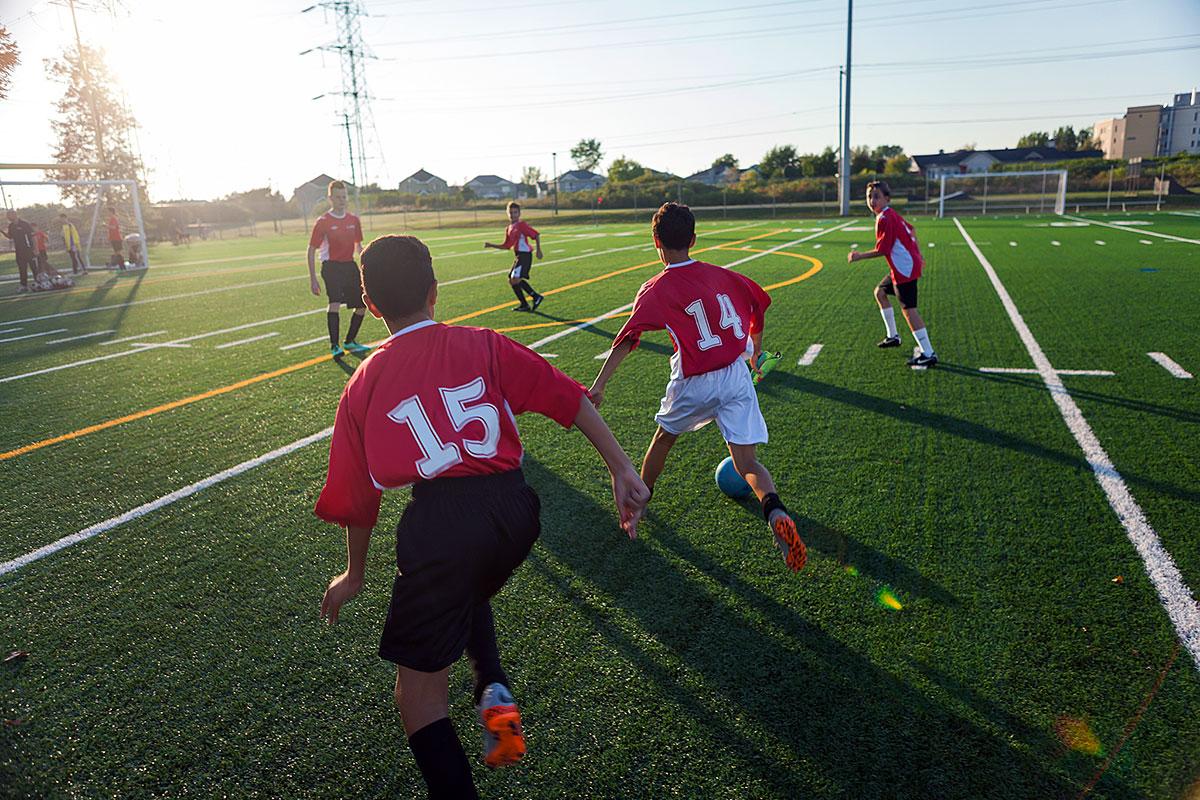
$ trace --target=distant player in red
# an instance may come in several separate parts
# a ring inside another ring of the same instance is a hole
[[[515,260],[509,275],[509,282],[520,304],[512,311],[527,312],[537,309],[545,298],[528,283],[534,251],[538,260],[543,258],[539,232],[527,223],[520,220],[521,206],[515,202],[509,202],[507,206],[510,224],[507,228],[504,241],[500,244],[485,242],[484,249],[514,249]],[[527,302],[523,292],[527,292],[532,300],[532,308]]]
[[[679,435],[715,421],[726,442],[735,467],[759,498],[764,516],[791,570],[802,569],[807,551],[794,523],[780,499],[769,471],[756,458],[756,446],[769,440],[746,359],[757,365],[761,350],[764,315],[771,299],[759,285],[741,274],[689,258],[688,252],[695,242],[695,219],[688,206],[666,202],[652,218],[653,239],[665,269],[645,283],[637,294],[631,316],[615,338],[611,350],[588,394],[599,407],[607,384],[621,362],[639,343],[642,332],[667,329],[676,351],[671,359],[671,375],[655,421],[659,424],[642,463],[641,476],[651,491],[664,467],[666,458]]]
[[[484,762],[493,767],[513,763],[526,752],[520,716],[499,658],[490,600],[526,557],[540,532],[539,499],[521,473],[522,448],[514,416],[530,411],[546,415],[564,427],[577,426],[608,464],[621,525],[632,539],[650,493],[580,385],[532,351],[491,330],[443,325],[433,320],[438,291],[428,247],[412,236],[387,236],[374,240],[362,254],[362,286],[370,311],[383,319],[391,335],[356,371],[345,387],[336,413],[327,479],[314,510],[321,519],[347,527],[347,570],[330,581],[322,602],[322,615],[335,623],[342,605],[362,590],[369,537],[377,521],[382,490],[412,486],[412,497],[397,526],[396,576],[378,653],[397,665],[395,695],[411,749],[433,798],[476,798],[470,766],[448,716],[448,671],[466,650],[475,674],[474,699],[484,731]]]
[[[48,256],[48,251],[49,237],[41,224],[35,224],[35,228],[34,235],[38,273],[47,273],[50,267]]]
[[[938,359],[931,346],[925,324],[917,309],[917,283],[923,269],[923,260],[913,227],[890,206],[890,188],[886,182],[874,181],[867,184],[866,197],[868,206],[876,216],[876,247],[868,252],[851,251],[848,255],[848,263],[882,256],[887,260],[889,272],[873,291],[886,327],[886,337],[876,345],[881,348],[898,347],[901,341],[896,325],[894,311],[887,295],[898,295],[904,316],[922,352],[908,360],[909,366],[929,367],[936,365]]]
[[[114,207],[108,206],[107,230],[108,238],[113,252],[110,258],[110,266],[114,266],[120,269],[124,269],[124,251],[120,223]]]
[[[340,358],[348,350],[355,354],[365,354],[371,349],[355,341],[367,309],[363,300],[358,268],[354,260],[355,255],[362,252],[362,229],[358,216],[347,212],[348,192],[343,181],[331,181],[327,189],[331,209],[316,220],[310,239],[307,256],[311,292],[316,296],[321,296],[321,286],[317,280],[314,258],[319,251],[321,260],[321,275],[329,301],[327,312],[327,327],[333,358]],[[340,308],[342,304],[353,310],[346,334],[345,349],[339,344]]]

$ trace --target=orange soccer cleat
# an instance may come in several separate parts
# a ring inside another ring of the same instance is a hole
[[[520,760],[527,750],[519,710],[508,688],[499,683],[492,683],[485,688],[477,709],[483,729],[485,765],[492,768],[513,764]]]

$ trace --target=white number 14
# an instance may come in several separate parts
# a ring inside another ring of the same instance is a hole
[[[721,338],[713,332],[705,313],[702,301],[698,299],[685,307],[685,311],[694,319],[700,334],[700,338],[697,343],[700,350],[706,350],[719,346],[722,342]],[[719,327],[723,329],[731,330],[738,340],[746,338],[742,326],[742,321],[733,306],[731,299],[725,294],[717,294],[716,298],[720,311]]]

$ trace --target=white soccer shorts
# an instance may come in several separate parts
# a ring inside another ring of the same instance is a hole
[[[764,444],[768,441],[767,427],[759,406],[751,374],[744,360],[740,358],[726,367],[699,375],[669,380],[655,422],[667,432],[676,435],[696,430],[715,420],[726,442],[739,445]]]

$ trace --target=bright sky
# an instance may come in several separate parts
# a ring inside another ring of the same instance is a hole
[[[514,0],[506,5],[485,0],[363,0],[362,38],[373,57],[366,70],[375,127],[368,129],[368,179],[388,187],[422,167],[454,184],[485,172],[516,179],[527,164],[550,174],[555,149],[560,172],[573,167],[567,151],[583,137],[600,139],[607,163],[623,154],[651,167],[686,175],[706,167],[720,154],[731,151],[747,167],[774,144],[791,143],[804,153],[837,144],[837,69],[845,57],[846,0]],[[1023,132],[1069,124],[1080,127],[1123,113],[1127,105],[1162,103],[1200,83],[1200,4],[1193,0],[861,0],[855,4],[852,144],[900,144],[911,155],[975,142],[980,148],[1012,146]],[[268,184],[284,193],[320,173],[350,177],[344,132],[339,126],[340,68],[336,53],[300,51],[336,42],[335,15],[320,8],[301,13],[308,0],[77,0],[83,42],[103,46],[141,125],[138,138],[154,199],[211,198]],[[22,50],[9,98],[0,102],[0,162],[49,161],[53,147],[49,119],[62,88],[46,80],[43,61],[75,46],[66,1],[3,0],[0,17]]]

